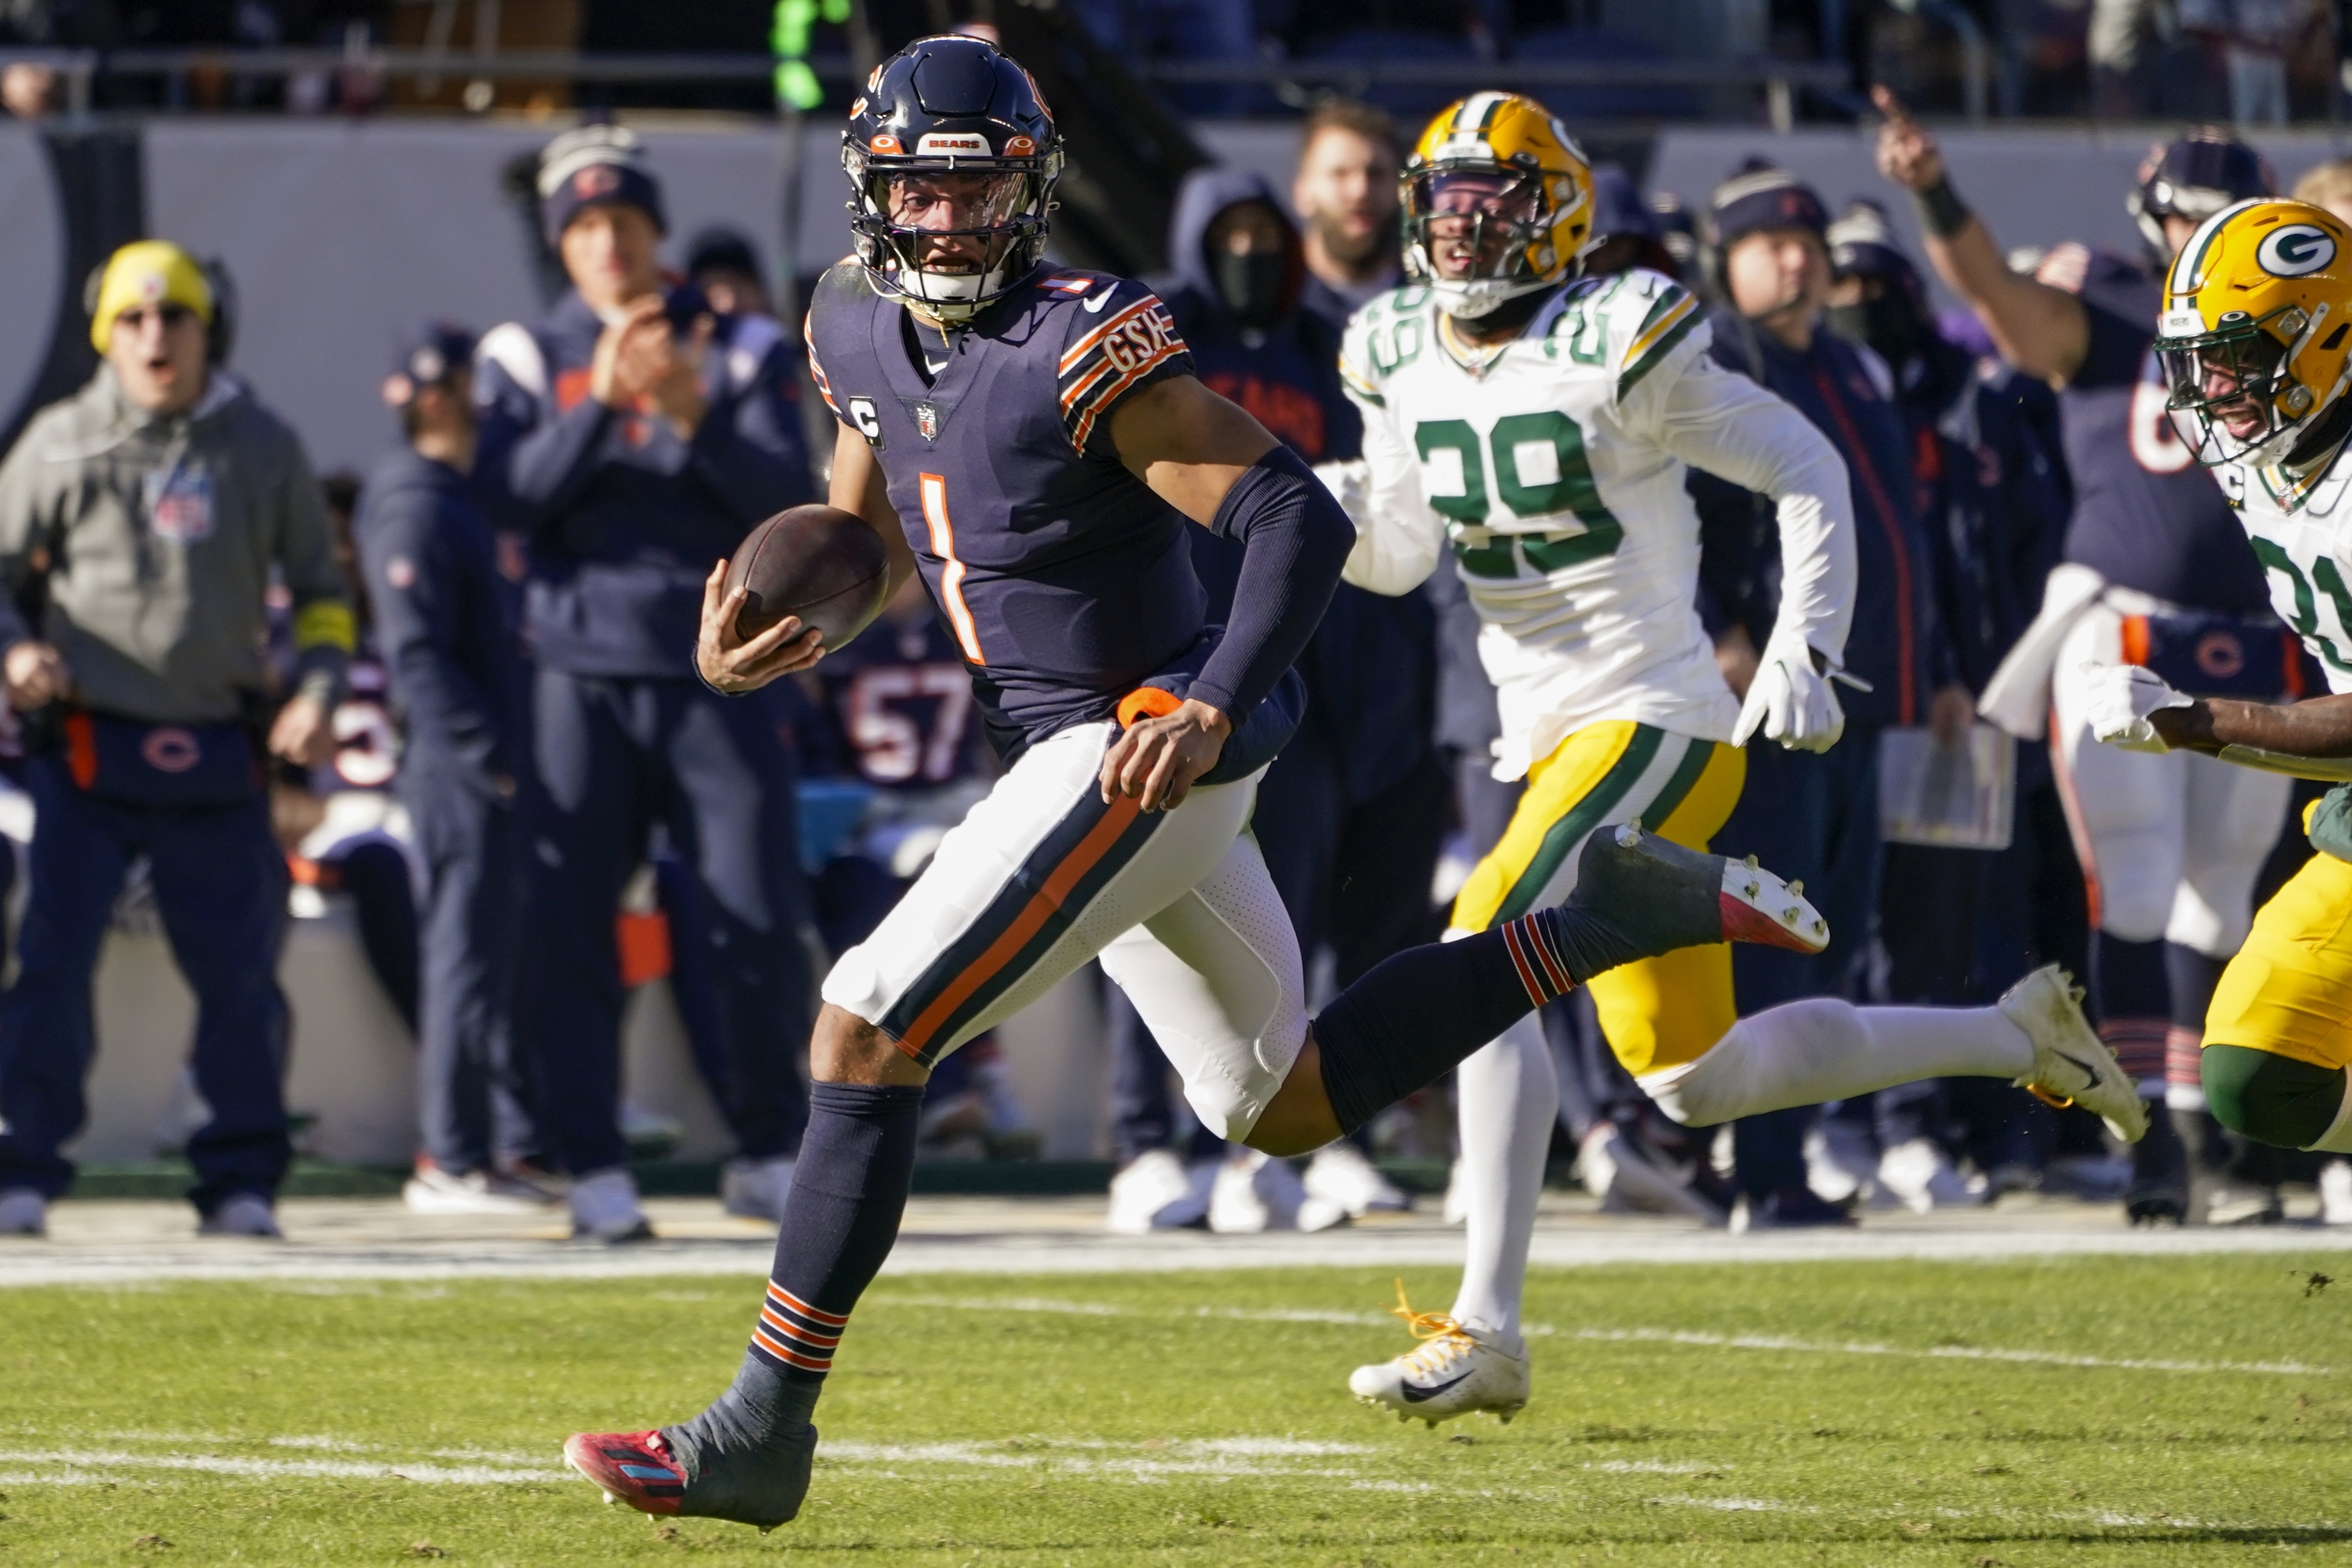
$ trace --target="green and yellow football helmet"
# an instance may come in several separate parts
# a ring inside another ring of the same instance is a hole
[[[1592,238],[1592,184],[1589,162],[1577,143],[1542,105],[1522,95],[1498,91],[1474,94],[1440,112],[1423,131],[1402,174],[1405,266],[1409,276],[1433,289],[1446,314],[1467,318],[1483,317],[1506,301],[1575,277]],[[1470,277],[1448,279],[1440,275],[1431,225],[1445,218],[1468,218],[1473,261]]]
[[[2168,272],[2156,347],[2168,386],[2168,412],[2201,464],[2242,462],[2263,466],[2284,463],[2352,386],[2352,229],[2323,207],[2290,200],[2262,198],[2240,202],[2205,220],[2184,244]]]

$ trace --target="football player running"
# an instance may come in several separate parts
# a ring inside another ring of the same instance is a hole
[[[2265,771],[2316,779],[2352,780],[2352,465],[2343,458],[2352,420],[2352,228],[2322,207],[2292,201],[2256,198],[2225,208],[2189,236],[2168,272],[2156,345],[2180,438],[2216,476],[2264,568],[2272,601],[2325,668],[2331,694],[2282,705],[2183,695],[2142,666],[2095,666],[2085,670],[2089,724],[2101,742],[2136,751],[2192,750]],[[2208,1106],[2224,1126],[2263,1144],[2352,1155],[2352,1098],[2347,1098],[2347,1065],[2352,1065],[2352,786],[2339,785],[2305,815],[2316,855],[2257,912],[2249,936],[2221,973],[2206,1021],[2200,1066]]]
[[[1459,941],[1572,894],[1589,836],[1633,821],[1675,843],[1702,850],[1738,801],[1750,737],[1821,752],[1838,742],[1843,721],[1833,684],[1851,616],[1854,567],[1849,476],[1833,448],[1794,407],[1711,362],[1703,308],[1685,289],[1652,271],[1580,277],[1590,226],[1591,172],[1580,150],[1538,102],[1488,91],[1444,110],[1423,134],[1403,177],[1408,285],[1363,308],[1349,323],[1341,370],[1366,418],[1364,470],[1333,475],[1360,531],[1346,580],[1386,594],[1410,592],[1450,554],[1484,623],[1479,652],[1497,688],[1503,725],[1496,776],[1528,781],[1517,816],[1458,896],[1447,936]],[[2030,975],[1991,1009],[1868,1008],[1818,997],[1737,1019],[1728,946],[1715,943],[1626,964],[1590,986],[1605,1035],[1622,1064],[1671,1116],[1697,1126],[1942,1076],[1998,1076],[2088,1105],[2128,1140],[2145,1129],[2135,1090],[2087,1026],[2056,967]],[[1530,1016],[1462,1064],[1456,1079],[1469,1231],[1461,1291],[1448,1314],[1400,1312],[1422,1344],[1350,1378],[1359,1399],[1431,1422],[1476,1410],[1509,1417],[1529,1396],[1519,1297],[1559,1091],[1539,1026]],[[1687,463],[1775,500],[1784,569],[1778,621],[1743,705],[1730,695],[1695,605],[1700,524],[1684,485]]]
[[[1775,877],[1628,828],[1593,837],[1570,903],[1528,907],[1485,932],[1392,955],[1307,1021],[1297,942],[1247,826],[1258,777],[1299,718],[1294,660],[1314,629],[1356,535],[1328,490],[1250,416],[1202,386],[1160,302],[1137,284],[1041,260],[1061,153],[1055,126],[1025,70],[980,39],[934,37],[911,44],[871,76],[844,139],[859,252],[823,278],[808,315],[812,372],[840,422],[830,496],[883,539],[895,584],[918,572],[959,645],[983,721],[1007,768],[872,935],[835,962],[812,1041],[812,1117],[781,1220],[772,1274],[735,1384],[695,1419],[651,1431],[576,1435],[565,1457],[613,1498],[646,1512],[727,1518],[770,1529],[798,1513],[817,1442],[812,1414],[853,1310],[894,1244],[912,1174],[922,1089],[933,1064],[1098,956],[1183,1075],[1188,1100],[1213,1131],[1277,1155],[1306,1152],[1353,1130],[1551,998],[1620,963],[1736,936],[1811,952],[1825,940],[1816,914]],[[736,628],[742,594],[722,595],[723,562],[709,579],[697,658],[702,678],[724,691],[749,690],[815,662],[822,643],[791,618],[747,641]],[[1209,626],[1183,531],[1190,520],[1244,544],[1228,625]]]

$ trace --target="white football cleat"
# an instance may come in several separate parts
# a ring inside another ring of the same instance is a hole
[[[1335,1205],[1346,1217],[1356,1218],[1371,1212],[1402,1212],[1410,1208],[1410,1200],[1350,1142],[1343,1138],[1316,1152],[1304,1173],[1303,1184],[1309,1197]]]
[[[2011,987],[1998,1002],[1999,1010],[2027,1036],[2034,1049],[2033,1070],[2013,1082],[2057,1107],[2078,1105],[2100,1116],[2111,1132],[2125,1143],[2137,1142],[2148,1131],[2147,1111],[2136,1086],[2084,1019],[2080,1007],[2081,994],[2065,971],[2054,963],[2035,971]]]
[[[1286,1160],[1245,1148],[1239,1150],[1216,1171],[1208,1208],[1210,1230],[1221,1234],[1248,1234],[1299,1228],[1300,1210],[1308,1199],[1302,1182]]]
[[[1189,1170],[1170,1149],[1153,1149],[1139,1155],[1115,1174],[1110,1184],[1107,1228],[1117,1234],[1143,1235],[1158,1230],[1181,1228],[1202,1223],[1208,1215],[1211,1187],[1219,1166],[1209,1163]]]
[[[1384,1363],[1357,1367],[1350,1376],[1349,1385],[1360,1403],[1395,1411],[1400,1420],[1421,1419],[1433,1428],[1439,1421],[1474,1413],[1492,1414],[1507,1424],[1525,1406],[1530,1393],[1529,1363],[1523,1345],[1515,1353],[1496,1333],[1479,1325],[1465,1325],[1446,1314],[1412,1312],[1399,1281],[1399,1306],[1390,1309],[1422,1343],[1414,1350]]]
[[[735,1216],[780,1224],[796,1163],[793,1155],[761,1159],[732,1159],[722,1169],[719,1194],[724,1213]]]
[[[47,1200],[41,1193],[28,1188],[15,1188],[0,1192],[0,1236],[42,1237],[46,1235]]]

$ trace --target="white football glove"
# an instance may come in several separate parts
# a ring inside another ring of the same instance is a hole
[[[1758,731],[1789,749],[1824,752],[1838,742],[1845,723],[1842,707],[1827,677],[1816,668],[1811,648],[1801,640],[1775,635],[1768,643],[1744,702],[1732,741],[1735,746],[1744,746]]]
[[[2084,715],[2097,741],[2123,749],[2148,752],[2163,752],[2170,750],[2148,719],[2155,711],[2192,706],[2194,700],[2170,687],[2162,678],[2144,667],[2087,663],[2081,667],[2085,676]]]

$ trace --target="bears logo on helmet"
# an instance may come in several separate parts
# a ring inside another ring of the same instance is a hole
[[[856,254],[874,286],[947,322],[964,321],[1020,283],[1042,258],[1063,153],[1053,119],[1028,72],[983,38],[946,36],[918,39],[876,68],[844,134],[843,166],[854,188],[850,206]]]

